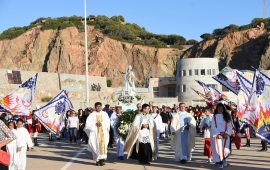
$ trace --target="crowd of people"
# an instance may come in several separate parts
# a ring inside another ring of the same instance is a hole
[[[215,162],[221,169],[228,166],[227,159],[232,151],[232,143],[237,143],[236,137],[243,133],[247,141],[245,147],[250,147],[250,140],[255,134],[252,128],[248,125],[240,122],[236,113],[236,108],[221,101],[211,108],[207,107],[191,106],[187,107],[184,102],[172,107],[165,106],[159,107],[152,102],[148,104],[137,103],[136,116],[132,124],[129,125],[129,131],[125,140],[119,133],[117,124],[120,116],[125,113],[120,106],[111,107],[107,103],[104,108],[100,102],[95,103],[94,108],[79,109],[78,112],[71,110],[67,111],[65,115],[65,127],[57,134],[49,133],[49,140],[68,138],[71,144],[84,143],[89,145],[89,149],[92,154],[97,166],[103,166],[107,157],[107,149],[116,146],[118,160],[125,160],[124,153],[127,153],[127,159],[138,159],[139,163],[149,165],[151,161],[158,159],[159,155],[159,143],[160,139],[171,139],[171,146],[175,153],[175,160],[184,164],[192,159],[192,153],[195,149],[195,136],[201,136],[205,139],[204,150],[204,154],[207,158],[208,163]],[[8,114],[3,113],[0,117],[0,143],[1,151],[10,155],[10,163],[0,162],[0,170],[26,170],[26,156],[27,150],[31,150],[35,146],[39,146],[38,141],[38,133],[45,129],[36,117],[32,114],[26,117],[13,117]],[[261,151],[267,151],[267,143],[262,140],[262,147]]]

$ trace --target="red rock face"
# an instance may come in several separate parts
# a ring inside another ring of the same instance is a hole
[[[222,58],[225,60],[223,62],[233,68],[242,69],[251,69],[251,66],[262,69],[270,69],[270,51],[269,46],[270,48],[269,33],[265,30],[260,29],[256,28],[248,30],[230,33],[223,38],[219,39],[214,39],[206,41],[201,42],[185,52],[181,57],[183,58],[206,57],[214,57],[219,59]]]
[[[73,27],[62,30],[49,30],[41,31],[39,27],[35,27],[22,35],[12,40],[6,40],[0,41],[0,68],[18,69],[25,70],[79,74],[85,74],[84,38],[84,32],[79,32],[77,28]],[[90,26],[88,28],[88,39],[89,75],[96,76],[104,76],[111,80],[114,87],[121,85],[123,85],[123,77],[128,65],[132,65],[137,79],[136,86],[144,86],[150,76],[155,77],[162,77],[173,76],[174,74],[176,62],[182,52],[180,50],[171,48],[161,48],[161,49],[143,46],[117,41],[107,37],[105,37],[97,30]]]

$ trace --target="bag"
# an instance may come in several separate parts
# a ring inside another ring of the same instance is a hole
[[[11,165],[10,164],[10,154],[2,150],[0,150],[0,164],[7,166]]]

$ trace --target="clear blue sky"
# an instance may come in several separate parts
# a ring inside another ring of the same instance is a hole
[[[150,32],[161,34],[178,34],[183,36],[188,39],[195,39],[200,40],[199,36],[204,33],[211,32],[217,28],[221,28],[230,24],[234,24],[241,25],[250,23],[251,20],[256,17],[262,17],[262,0],[87,0],[87,14],[112,16],[115,15],[120,15],[124,16],[127,22],[135,23],[146,28]],[[0,0],[0,32],[14,26],[25,26],[39,17],[51,17],[70,16],[74,15],[83,16],[83,0]],[[270,0],[267,0],[267,6],[270,11]]]

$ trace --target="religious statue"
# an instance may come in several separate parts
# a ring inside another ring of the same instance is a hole
[[[135,82],[135,76],[133,70],[132,72],[132,67],[133,66],[129,65],[126,72],[125,77],[125,95],[132,96],[130,97],[135,97],[136,93]]]

